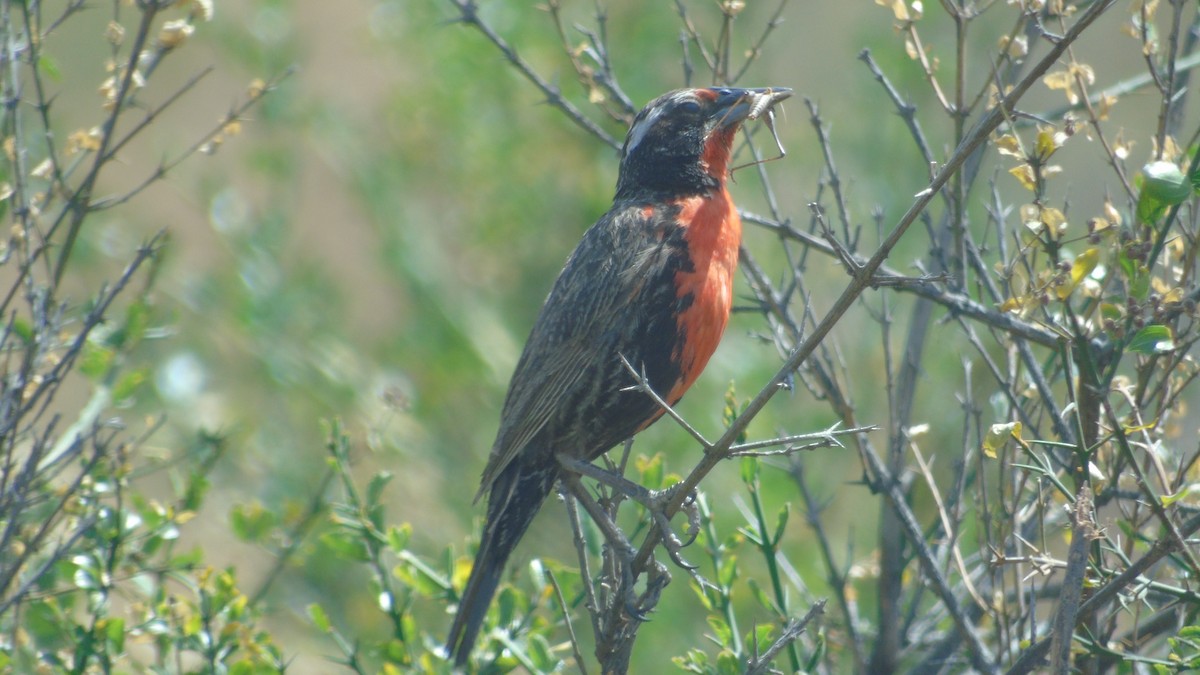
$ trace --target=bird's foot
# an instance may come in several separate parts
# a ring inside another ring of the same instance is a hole
[[[670,526],[670,519],[667,513],[668,508],[681,489],[682,483],[661,490],[647,491],[646,500],[638,500],[647,510],[658,526],[661,533],[663,546],[675,564],[691,573],[698,568],[682,558],[681,550],[692,544],[700,532],[700,513],[697,503],[697,494],[695,490],[690,491],[680,504],[680,509],[686,514],[688,525],[685,535],[685,540],[681,540]]]
[[[662,544],[673,562],[694,576],[697,568],[682,557],[682,549],[694,542],[700,530],[700,514],[694,489],[685,497],[680,508],[687,514],[688,524],[685,541],[681,541],[671,527],[667,510],[680,489],[680,484],[660,490],[652,491],[620,475],[606,471],[588,462],[560,454],[557,459],[567,471],[592,478],[643,506],[650,515],[662,534]]]

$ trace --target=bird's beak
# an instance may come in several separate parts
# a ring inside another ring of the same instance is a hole
[[[734,88],[716,88],[712,90],[718,95],[714,117],[722,127],[729,127],[747,120],[758,119],[778,103],[792,96],[794,90],[784,87],[771,87],[754,89]]]

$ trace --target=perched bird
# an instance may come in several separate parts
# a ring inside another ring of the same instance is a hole
[[[638,370],[662,399],[673,405],[685,394],[715,351],[729,317],[742,225],[726,184],[734,135],[745,119],[758,117],[792,94],[790,89],[701,88],[672,91],[650,102],[635,118],[623,147],[613,207],[588,230],[562,270],[540,312],[514,372],[504,404],[499,429],[475,500],[490,491],[486,521],[478,551],[446,645],[459,667],[466,663],[508,558],[562,473],[557,454],[589,462],[657,420],[665,411],[646,393],[630,387],[638,383],[621,358]]]

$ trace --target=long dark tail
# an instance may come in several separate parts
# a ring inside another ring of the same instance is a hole
[[[535,466],[525,466],[519,458],[498,476],[491,489],[488,503],[487,518],[477,555],[447,640],[447,652],[454,657],[455,665],[461,668],[467,661],[502,575],[507,560],[552,489],[559,475],[559,468],[553,457]]]

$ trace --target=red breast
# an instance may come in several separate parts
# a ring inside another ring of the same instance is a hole
[[[680,379],[666,397],[672,403],[678,401],[699,375],[716,349],[726,326],[732,305],[732,291],[741,238],[741,220],[729,194],[723,186],[713,195],[689,197],[675,203],[680,208],[679,220],[685,227],[685,235],[692,264],[691,270],[678,272],[675,277],[677,297],[691,296],[692,302],[677,316],[677,325],[682,338],[680,358]]]

